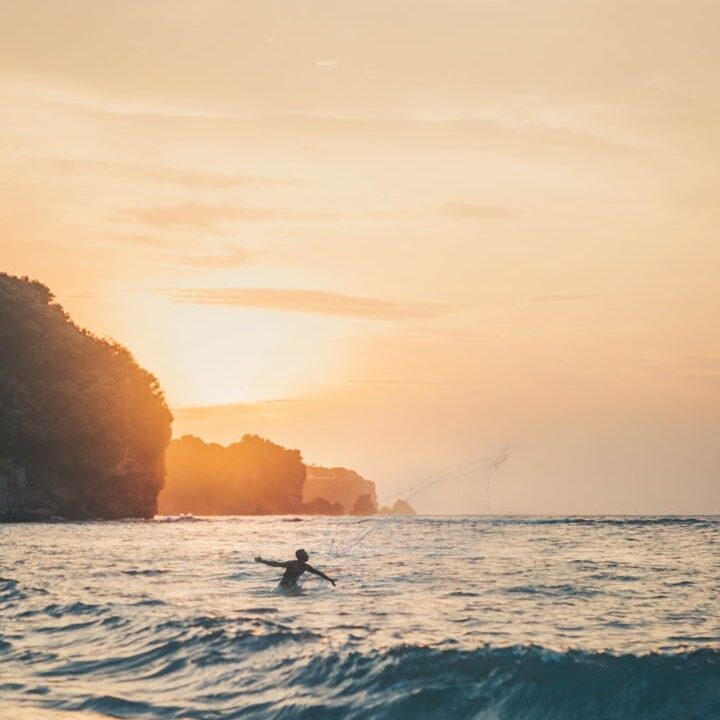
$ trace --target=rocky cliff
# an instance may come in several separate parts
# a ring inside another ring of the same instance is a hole
[[[307,514],[312,515],[372,515],[378,512],[375,484],[347,468],[325,468],[304,464],[299,450],[290,450],[254,435],[245,435],[241,441],[227,446],[205,442],[195,436],[185,436],[170,443],[166,453],[166,484],[159,497],[159,513],[167,515],[191,514],[206,515]]]
[[[374,482],[366,479],[354,471],[341,467],[327,468],[313,465],[309,465],[303,491],[303,499],[304,503],[310,503],[318,498],[322,498],[330,503],[335,503],[341,506],[344,514],[369,515],[376,514],[378,507],[375,486]]]
[[[156,379],[137,365],[129,352],[117,343],[95,337],[73,323],[44,284],[0,273],[0,521],[47,519],[57,516],[74,519],[138,517],[151,518],[156,512],[157,495],[164,481],[164,450],[170,438],[171,417]]]
[[[299,451],[287,449],[254,435],[245,435],[241,441],[225,447],[214,443],[206,443],[194,436],[186,436],[170,443],[166,455],[167,482],[159,498],[159,513],[169,515],[188,513],[199,515],[273,514],[298,513],[302,511],[302,490],[305,479],[305,466]]]

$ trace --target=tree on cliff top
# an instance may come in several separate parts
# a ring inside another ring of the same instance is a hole
[[[138,366],[129,351],[111,340],[101,339],[73,323],[47,287],[38,282],[0,273],[0,455],[28,469],[28,480],[37,489],[41,487],[55,512],[71,517],[151,516],[155,512],[156,498],[164,479],[163,454],[170,437],[171,416],[156,378]]]
[[[166,452],[167,483],[159,499],[161,514],[191,513],[203,515],[264,514],[300,513],[303,486],[306,470],[299,451],[287,449],[255,435],[245,435],[242,440],[226,447],[213,443],[207,443],[191,435],[173,441]]]

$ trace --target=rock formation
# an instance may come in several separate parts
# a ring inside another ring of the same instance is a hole
[[[226,447],[218,444],[206,443],[194,436],[186,436],[170,443],[166,455],[167,480],[159,499],[159,513],[169,515],[188,513],[199,515],[282,514],[303,512],[302,493],[305,477],[305,466],[299,451],[287,449],[254,435],[245,435],[241,441]]]
[[[328,468],[313,465],[309,465],[303,491],[303,501],[308,504],[317,498],[322,498],[331,503],[338,503],[342,506],[344,514],[353,514],[368,515],[375,514],[378,509],[377,500],[374,482],[364,478],[356,472],[342,467]]]
[[[391,507],[382,507],[379,513],[383,515],[402,516],[411,516],[416,514],[415,509],[406,501],[398,498]]]
[[[172,441],[166,452],[166,484],[159,498],[159,513],[169,515],[191,514],[200,515],[241,515],[245,514],[374,515],[378,509],[374,483],[345,468],[325,468],[304,465],[299,451],[287,449],[254,435],[246,435],[240,442],[227,446],[205,442],[195,436],[188,436]]]
[[[309,502],[303,504],[302,512],[309,515],[331,515],[338,516],[344,514],[343,506],[338,502],[331,502],[321,497],[317,497]]]

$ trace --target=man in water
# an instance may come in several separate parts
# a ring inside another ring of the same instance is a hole
[[[286,569],[279,584],[280,587],[287,588],[295,587],[300,576],[305,572],[309,572],[322,578],[330,582],[334,587],[337,582],[307,563],[309,557],[307,553],[304,549],[298,549],[295,554],[297,559],[285,562],[281,562],[266,560],[260,557],[255,557],[255,562],[262,563],[272,567],[277,567]]]

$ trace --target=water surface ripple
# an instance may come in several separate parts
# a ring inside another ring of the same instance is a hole
[[[570,718],[720,718],[720,518],[530,518],[526,517],[408,518],[308,518],[298,523],[275,517],[143,521],[0,525],[0,718],[84,717],[226,719],[235,718],[490,718],[494,720]],[[288,560],[299,546],[307,549],[314,564],[339,580],[337,589],[312,576],[304,581],[301,592],[288,594],[276,589],[278,571],[252,562],[255,555]]]

